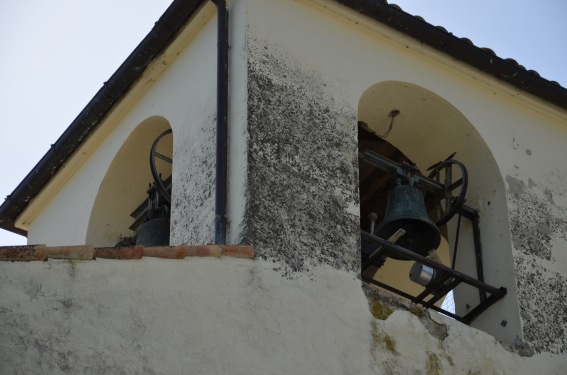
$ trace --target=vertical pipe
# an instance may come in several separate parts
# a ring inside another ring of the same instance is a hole
[[[228,140],[228,53],[229,49],[228,34],[228,8],[226,0],[213,0],[217,7],[218,23],[217,46],[217,123],[216,146],[216,168],[215,191],[215,244],[222,244],[226,243],[227,220],[226,214],[227,200],[227,162]]]

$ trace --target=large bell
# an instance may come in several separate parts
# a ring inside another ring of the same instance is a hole
[[[139,228],[136,240],[136,245],[151,246],[169,246],[170,222],[169,218],[154,218],[146,222]]]
[[[396,244],[420,255],[427,256],[429,252],[435,249],[439,246],[441,237],[439,230],[435,223],[427,216],[423,192],[417,187],[410,185],[401,185],[394,188],[390,193],[384,218],[376,230],[376,234],[381,237],[387,239],[400,229],[404,229],[406,233],[396,242]],[[390,257],[401,260],[407,260],[406,257],[390,254]]]

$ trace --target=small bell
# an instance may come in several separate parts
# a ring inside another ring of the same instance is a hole
[[[136,241],[136,245],[151,246],[169,246],[170,224],[169,218],[156,218],[149,220],[142,225],[138,231]]]
[[[149,196],[147,213],[148,219],[138,230],[136,241],[136,245],[151,246],[169,246],[170,225],[169,212],[170,212],[168,204],[164,202],[157,188],[155,183],[152,183],[147,192]]]

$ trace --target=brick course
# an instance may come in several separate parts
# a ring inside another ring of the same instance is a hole
[[[23,246],[0,246],[0,261],[33,261],[40,260],[42,261],[46,259],[46,245],[27,245]]]
[[[255,259],[255,254],[253,248],[247,245],[190,245],[147,247],[142,246],[122,247],[95,247],[88,245],[66,246],[57,246],[49,247],[41,245],[7,246],[0,246],[0,261],[44,261],[48,259],[68,259],[91,260],[98,258],[130,260],[145,257],[154,257],[168,259],[183,259],[186,257],[214,257],[219,258],[223,256],[250,259]]]

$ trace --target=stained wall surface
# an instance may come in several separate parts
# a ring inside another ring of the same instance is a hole
[[[85,160],[70,175],[60,188],[29,224],[28,244],[40,243],[50,245],[70,245],[83,244],[88,240],[91,245],[111,245],[108,239],[87,238],[87,233],[92,226],[104,227],[104,218],[97,214],[97,223],[88,222],[103,180],[117,154],[128,138],[140,124],[148,125],[152,118],[159,118],[155,128],[162,128],[165,121],[173,131],[173,180],[172,225],[171,233],[172,243],[200,244],[213,242],[214,202],[214,151],[216,96],[216,67],[209,62],[216,59],[216,21],[214,17],[214,5],[203,10],[197,23],[198,32],[180,37],[180,46],[175,45],[153,63],[132,92],[123,99],[86,144],[78,152],[75,159],[85,156]],[[140,161],[149,172],[149,143],[140,146],[146,147],[138,152],[147,155]],[[128,230],[118,235],[125,237],[134,236],[133,232]],[[148,179],[142,186],[143,191],[152,180]],[[132,209],[142,203],[141,199]]]
[[[229,241],[253,244],[271,283],[284,283],[292,294],[303,288],[302,279],[315,290],[330,280],[311,278],[314,269],[330,267],[341,280],[349,279],[348,294],[332,308],[356,309],[355,315],[341,315],[344,324],[368,315],[356,276],[359,268],[359,227],[357,125],[361,97],[369,87],[384,82],[406,82],[441,98],[475,130],[473,136],[492,154],[482,156],[496,165],[497,174],[484,175],[480,166],[475,177],[482,185],[468,203],[486,219],[482,235],[487,248],[485,281],[508,289],[508,295],[472,324],[512,345],[529,347],[540,356],[565,353],[565,295],[567,256],[565,175],[567,114],[446,57],[330,1],[246,0],[231,2],[231,74],[229,192]],[[130,107],[122,109],[96,149],[29,225],[29,242],[59,245],[85,243],[89,219],[101,181],[120,147],[137,126],[154,115],[165,118],[174,132],[172,243],[203,244],[213,241],[214,205],[214,149],[216,105],[216,23],[212,11],[199,30],[177,56],[159,62],[168,66],[159,77],[147,76],[143,84],[150,88]],[[281,324],[272,313],[260,318],[261,304],[252,309],[255,322],[263,322],[266,332]],[[359,350],[352,352],[339,345],[332,358],[357,357]],[[411,153],[424,146],[416,136],[406,145]],[[444,152],[419,162],[428,166],[448,155]],[[246,291],[246,283],[241,282],[242,290],[230,298],[232,308]],[[329,357],[326,350],[315,348],[315,343],[304,337],[321,359]],[[209,279],[190,280],[197,289],[207,284]],[[465,327],[465,337],[486,337]],[[351,303],[349,293],[361,298],[350,307],[342,306]],[[231,284],[214,291],[227,296]],[[342,331],[347,342],[356,342],[348,331]],[[251,346],[270,345],[259,337]],[[290,362],[300,355],[292,350],[287,358]],[[319,301],[305,306],[308,311],[324,302]],[[154,304],[161,305],[161,296],[153,294]],[[513,367],[525,363],[512,356]],[[303,326],[291,325],[298,336]],[[370,337],[361,350],[372,347]],[[128,345],[118,340],[117,347],[124,349]],[[366,372],[355,365],[351,372]],[[146,307],[138,303],[128,311]],[[397,327],[410,321],[406,315]],[[115,286],[129,280],[115,279]],[[294,314],[284,315],[280,316],[291,321]],[[274,348],[291,347],[280,342]],[[328,339],[338,343],[337,335]]]
[[[480,212],[484,251],[485,281],[497,287],[506,287],[509,294],[472,323],[506,342],[525,342],[537,351],[559,353],[565,352],[565,236],[567,204],[562,163],[566,159],[567,113],[499,83],[477,71],[444,56],[330,1],[250,1],[247,14],[249,147],[248,164],[249,180],[246,240],[259,247],[259,257],[283,262],[282,272],[307,269],[308,261],[354,271],[358,266],[356,251],[358,245],[356,127],[360,99],[367,89],[382,82],[406,83],[442,99],[450,112],[439,112],[438,119],[469,124],[461,130],[452,130],[449,122],[425,124],[431,129],[413,129],[407,124],[392,131],[405,142],[404,153],[429,156],[420,165],[428,166],[446,157],[451,146],[465,158],[471,170],[473,185],[467,204]],[[412,118],[431,116],[410,108]],[[424,152],[423,147],[432,147],[440,152]],[[384,115],[384,128],[375,131],[385,132],[388,119]],[[443,113],[452,113],[449,119],[443,119]],[[461,299],[461,309],[470,302]],[[403,92],[398,97],[404,106]],[[475,275],[474,267],[466,271]]]
[[[546,374],[564,374],[567,366],[558,356],[543,354],[526,357],[496,342],[491,336],[448,319],[428,317],[423,311],[394,310],[387,300],[374,300],[370,306],[356,274],[314,264],[309,271],[285,278],[277,269],[280,264],[268,261],[228,258],[187,258],[183,260],[144,258],[137,260],[74,260],[50,259],[44,262],[0,262],[0,374],[103,374],[107,373],[188,374],[386,374],[393,373],[456,374],[485,374],[500,373],[533,374],[545,365]]]

